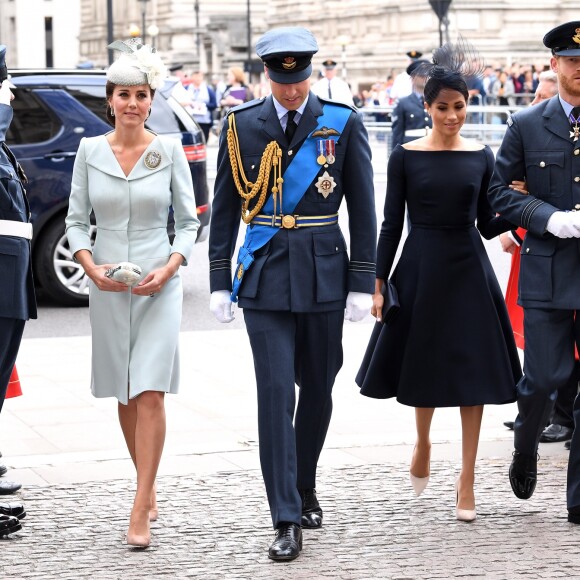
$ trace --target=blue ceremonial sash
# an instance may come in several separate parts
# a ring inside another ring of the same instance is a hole
[[[326,104],[323,107],[323,114],[318,119],[318,125],[306,139],[296,155],[283,174],[283,189],[284,193],[282,213],[291,215],[320,170],[320,166],[317,162],[316,138],[311,138],[314,132],[325,127],[330,127],[336,129],[338,133],[342,133],[352,110],[346,107]],[[250,267],[254,260],[254,252],[264,246],[281,228],[263,225],[247,226],[244,243],[239,249],[231,296],[231,302],[237,302],[237,296],[245,273]],[[264,214],[272,215],[274,210],[272,194],[261,209]],[[324,137],[336,141],[340,139],[339,135]]]

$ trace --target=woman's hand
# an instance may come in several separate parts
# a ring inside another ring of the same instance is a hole
[[[382,311],[384,304],[384,298],[381,292],[375,292],[372,297],[373,301],[373,305],[371,309],[371,314],[375,317],[378,322],[382,321]]]
[[[518,246],[515,242],[509,235],[506,231],[499,236],[499,238],[502,248],[502,250],[507,253],[512,254],[515,252]]]
[[[509,187],[510,188],[520,192],[526,195],[530,193],[527,189],[526,181],[522,181],[514,180]]]
[[[99,290],[111,292],[126,292],[129,287],[124,283],[116,281],[106,276],[106,272],[111,268],[115,268],[117,264],[109,264],[97,265],[93,264],[92,266],[88,265],[84,267],[86,273]]]
[[[185,259],[180,253],[172,253],[166,266],[153,270],[147,274],[147,276],[136,285],[132,287],[132,294],[144,296],[153,296],[161,291],[169,279],[174,276]]]
[[[88,250],[84,249],[76,252],[74,256],[77,261],[82,267],[86,274],[99,290],[113,292],[127,292],[128,286],[123,283],[108,278],[105,274],[110,268],[114,268],[117,264],[107,264],[97,265],[93,262],[92,253]]]

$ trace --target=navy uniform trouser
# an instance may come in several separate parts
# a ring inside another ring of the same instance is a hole
[[[524,308],[524,335],[525,339],[524,362],[524,375],[517,385],[518,413],[514,427],[514,444],[516,451],[527,455],[536,456],[540,436],[554,405],[558,390],[577,377],[574,348],[575,344],[580,346],[580,319],[575,310]],[[567,497],[568,507],[580,505],[580,432],[575,429],[571,444],[570,456],[568,468],[568,486]],[[580,400],[576,397],[573,412],[576,425],[580,419]]]
[[[317,462],[325,440],[332,412],[332,387],[343,360],[342,345],[343,310],[319,313],[297,313],[244,309],[244,316],[253,354],[257,387],[260,461],[274,527],[283,522],[301,524],[301,500],[297,489],[315,488]],[[299,388],[298,403],[296,407],[296,384]]]
[[[19,349],[25,324],[24,320],[13,319],[0,317],[0,412],[2,408],[11,374],[16,361],[16,357]]]

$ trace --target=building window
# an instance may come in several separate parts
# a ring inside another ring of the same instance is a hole
[[[46,67],[54,67],[53,42],[53,26],[52,17],[45,17],[45,55]]]

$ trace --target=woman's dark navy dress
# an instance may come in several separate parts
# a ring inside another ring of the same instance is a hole
[[[494,163],[493,153],[487,146],[481,150],[461,151],[430,151],[408,150],[399,145],[390,156],[384,216],[378,243],[377,278],[387,279],[393,265],[405,220],[405,203],[408,207],[411,228],[392,278],[399,294],[400,311],[387,325],[376,323],[356,381],[363,395],[376,398],[396,397],[401,404],[417,407],[444,407],[510,403],[516,400],[516,384],[522,374],[518,355],[503,296],[480,236],[490,239],[514,226],[493,213],[487,199],[487,190]]]

